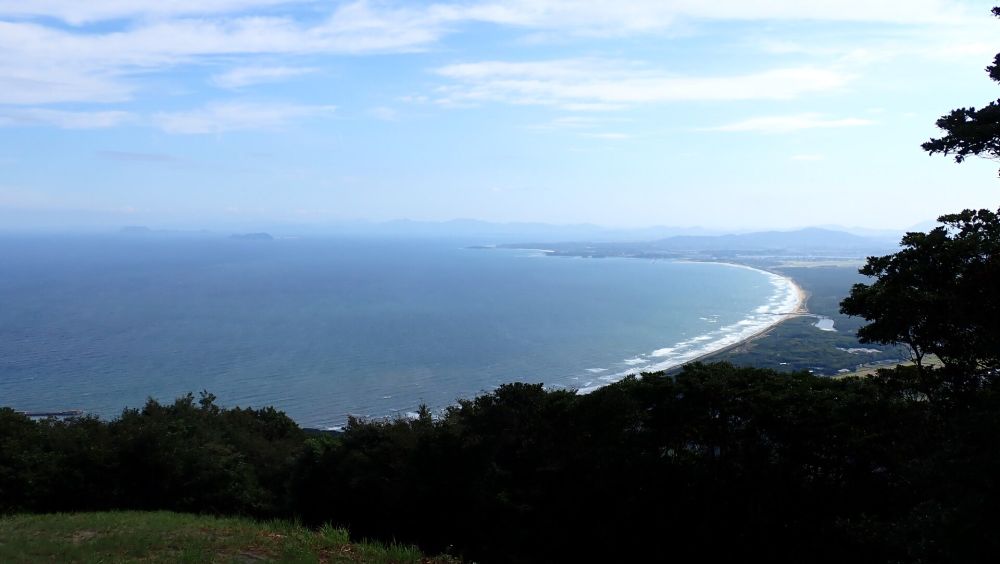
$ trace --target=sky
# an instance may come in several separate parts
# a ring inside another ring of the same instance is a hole
[[[988,13],[992,3],[952,0],[463,0],[441,2],[280,0],[0,0],[0,229],[147,226],[170,228],[281,224],[326,225],[346,221],[479,219],[500,222],[591,223],[610,227],[699,226],[715,229],[788,228],[829,224],[890,229],[905,228],[945,213],[1000,204],[997,162],[976,159],[960,164],[924,153],[919,145],[937,133],[934,121],[954,107],[985,105],[1000,94],[983,69],[1000,49],[1000,22]]]

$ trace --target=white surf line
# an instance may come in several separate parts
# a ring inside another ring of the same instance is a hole
[[[709,261],[686,261],[691,262],[707,262],[731,267],[750,269],[766,275],[776,290],[766,304],[757,308],[746,318],[708,333],[654,351],[648,356],[652,359],[652,363],[596,378],[599,382],[591,382],[577,390],[577,394],[586,394],[631,375],[662,371],[695,361],[724,349],[744,343],[759,336],[789,318],[805,314],[804,305],[807,294],[791,278],[774,272],[741,264]]]

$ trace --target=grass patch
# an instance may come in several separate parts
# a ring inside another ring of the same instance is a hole
[[[105,512],[68,514],[20,515],[0,518],[0,562],[20,563],[51,562],[109,563],[114,562],[211,562],[250,564],[262,562],[331,563],[445,563],[454,561],[446,557],[426,558],[414,547],[393,544],[351,543],[347,531],[327,526],[315,531],[284,521],[259,522],[240,518],[221,518],[164,512]]]
[[[834,378],[861,377],[867,377],[876,374],[879,369],[892,369],[898,367],[906,367],[915,365],[914,361],[904,361],[906,362],[878,363],[863,365],[856,370],[851,372],[836,374]],[[944,362],[934,355],[928,354],[923,358],[922,365],[926,368],[944,368]]]

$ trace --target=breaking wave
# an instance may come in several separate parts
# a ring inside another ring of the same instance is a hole
[[[647,355],[624,360],[630,368],[611,374],[603,375],[595,381],[590,381],[577,389],[578,393],[585,394],[629,376],[645,372],[655,372],[669,369],[737,344],[767,330],[796,313],[801,306],[803,297],[800,289],[790,278],[774,273],[742,265],[726,264],[731,267],[755,270],[767,276],[773,288],[773,293],[766,303],[756,308],[745,318],[717,329],[665,347],[653,350]]]

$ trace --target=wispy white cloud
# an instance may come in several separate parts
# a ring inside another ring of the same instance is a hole
[[[365,3],[353,3],[340,6],[319,23],[305,23],[292,17],[256,16],[192,19],[140,20],[118,31],[102,32],[68,30],[29,21],[0,21],[0,103],[29,105],[59,102],[109,102],[129,99],[136,90],[135,81],[145,73],[200,62],[209,57],[294,57],[307,54],[355,54],[416,51],[438,40],[443,32],[440,22],[423,11],[407,10],[374,10]],[[246,72],[220,78],[224,83],[237,84],[253,80],[278,79],[276,68],[291,69],[296,65],[272,65],[271,74]],[[263,68],[267,65],[244,65]]]
[[[703,101],[747,100],[781,100],[795,98],[804,94],[834,90],[843,86],[851,80],[851,75],[835,70],[806,67],[776,69],[733,76],[695,77],[671,74],[639,64],[625,61],[570,59],[534,62],[509,62],[493,61],[450,65],[437,69],[437,75],[452,79],[455,83],[442,89],[441,102],[448,103],[498,102],[557,106],[572,110],[591,109],[611,109],[639,104],[696,100]]]
[[[7,61],[0,46],[0,104],[17,105],[32,105],[71,102],[97,102],[102,103],[121,102],[130,99],[135,86],[104,71],[65,64],[50,64],[44,61],[37,61],[31,65],[31,59],[18,60],[14,62]],[[0,28],[0,44],[4,30]]]
[[[868,0],[813,0],[806,2],[798,0],[717,0],[706,2],[695,0],[670,0],[664,2],[678,11],[693,17],[717,19],[746,20],[798,20],[859,21],[897,23],[925,23],[938,24],[963,21],[969,14],[968,5],[952,0],[882,0],[875,2]],[[652,4],[656,0],[647,0]]]
[[[212,77],[212,83],[223,88],[236,89],[258,84],[278,82],[294,77],[316,72],[316,68],[304,67],[276,66],[249,66],[234,68]]]
[[[679,21],[766,20],[868,21],[945,27],[950,23],[968,21],[969,8],[956,0],[717,0],[709,2],[698,0],[462,0],[413,4],[402,0],[323,2],[311,0],[171,0],[138,3],[133,0],[0,0],[0,104],[33,106],[56,103],[123,102],[141,96],[149,74],[226,57],[238,66],[213,78],[213,83],[229,89],[290,78],[314,70],[295,63],[302,56],[417,52],[431,48],[442,39],[482,22],[510,29],[575,36],[645,34],[666,31]],[[566,60],[529,63],[483,62],[445,66],[437,72],[451,82],[437,98],[440,103],[467,105],[489,101],[550,105],[576,111],[608,111],[642,103],[688,100],[786,99],[839,87],[851,77],[823,63],[733,76],[685,77],[627,63]],[[911,39],[893,49],[855,48],[851,62],[864,62],[866,57],[906,52]],[[988,50],[988,42],[974,37],[954,48],[960,55]],[[81,27],[51,26],[47,17]],[[112,22],[98,27],[93,22]],[[802,48],[790,43],[786,49]]]
[[[865,0],[740,0],[632,0],[625,2],[610,0],[508,0],[451,4],[447,10],[438,5],[438,12],[449,12],[452,20],[467,19],[528,28],[556,30],[580,34],[612,34],[616,35],[662,31],[683,20],[706,20],[781,21],[798,20],[944,24],[965,21],[970,11],[960,3],[944,0],[883,0],[876,2]]]
[[[41,108],[11,108],[9,109],[0,109],[0,127],[53,126],[65,129],[96,129],[113,127],[132,122],[136,119],[131,113],[122,111],[70,111]]]
[[[0,22],[0,52],[6,62],[25,56],[45,62],[67,61],[74,64],[86,63],[97,68],[152,67],[188,62],[202,56],[281,54],[290,55],[316,53],[338,54],[411,51],[425,46],[439,37],[442,31],[434,29],[417,14],[406,12],[375,13],[362,6],[347,6],[336,11],[328,18],[318,23],[307,24],[290,17],[257,16],[211,19],[179,19],[137,23],[118,31],[102,33],[72,31],[29,22]]]
[[[162,18],[175,16],[221,14],[288,4],[302,4],[303,0],[163,0],[151,2],[141,2],[133,0],[0,0],[0,17],[25,17],[38,16],[55,18],[74,25],[78,25],[101,21],[131,18]]]
[[[606,140],[623,140],[630,139],[632,136],[628,134],[619,132],[598,132],[596,133],[586,133],[582,134],[582,136],[590,138]]]
[[[882,0],[875,2],[863,0],[716,0],[709,2],[698,0],[631,0],[626,3],[609,0],[472,0],[426,3],[416,8],[409,2],[372,2],[361,0],[338,3],[338,7],[354,8],[359,7],[378,13],[404,10],[425,13],[424,18],[441,22],[476,21],[541,28],[564,27],[584,28],[596,27],[638,30],[658,29],[671,24],[678,18],[745,20],[816,20],[941,23],[961,17],[969,11],[962,3],[945,0]],[[159,19],[181,16],[229,14],[263,9],[286,8],[310,4],[323,5],[315,0],[168,0],[157,2],[137,2],[133,0],[0,0],[0,17],[49,17],[75,24],[130,18],[143,19]]]
[[[814,38],[807,41],[768,38],[751,41],[752,46],[763,53],[771,55],[798,55],[829,60],[842,65],[861,66],[906,59],[949,61],[961,61],[976,58],[990,58],[996,51],[996,45],[991,39],[996,30],[977,21],[969,25],[938,28],[930,32],[926,28],[898,30],[891,34],[886,34],[884,28],[870,37],[860,36],[845,37],[837,36]]]
[[[837,119],[824,117],[820,114],[809,113],[791,115],[755,117],[740,121],[715,127],[704,128],[709,131],[744,132],[773,133],[786,133],[809,129],[837,128],[867,126],[876,123],[871,120],[860,118],[841,118]]]
[[[152,123],[167,132],[177,134],[213,134],[236,131],[264,129],[269,130],[280,129],[297,120],[328,116],[336,110],[333,106],[282,104],[230,103],[216,103],[194,110],[158,113],[152,116]]]
[[[453,20],[434,5],[427,8],[414,8],[404,2],[396,7],[387,7],[380,5],[376,8],[366,0],[340,5],[327,21],[311,30],[316,40],[316,49],[326,52],[351,53],[412,52],[427,48],[449,32]]]

